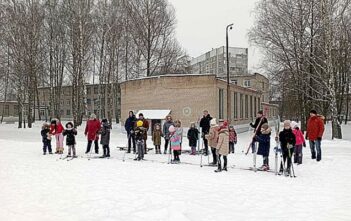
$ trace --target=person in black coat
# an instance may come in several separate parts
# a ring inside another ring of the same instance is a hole
[[[51,142],[50,129],[50,125],[46,123],[44,123],[42,127],[41,133],[43,145],[43,155],[46,155],[47,149],[49,152],[49,154],[52,154]]]
[[[261,110],[257,112],[257,117],[254,124],[250,123],[250,125],[253,129],[254,128],[255,137],[253,139],[251,144],[252,152],[253,153],[255,153],[256,149],[256,145],[257,139],[256,141],[256,136],[260,136],[261,134],[261,129],[262,125],[266,123],[268,124],[268,120],[263,116],[263,111]]]
[[[191,155],[196,155],[196,150],[197,142],[199,138],[199,132],[197,128],[195,127],[195,123],[192,123],[190,129],[188,130],[187,137],[189,141],[189,145],[191,148]]]
[[[204,144],[205,151],[204,153],[207,157],[208,153],[208,142],[206,138],[204,137],[209,133],[210,127],[210,122],[212,119],[212,118],[208,112],[209,111],[205,110],[203,112],[203,116],[201,120],[200,121],[200,126],[202,129],[202,136]]]
[[[262,125],[260,135],[256,135],[256,139],[259,143],[258,152],[257,150],[257,155],[262,155],[263,159],[263,164],[260,169],[263,170],[269,170],[269,161],[270,143],[271,129],[267,123],[266,123]]]
[[[104,145],[103,146],[103,154],[102,158],[106,157],[110,157],[110,149],[109,145],[110,141],[110,135],[111,125],[109,124],[107,119],[103,119],[102,121],[101,136],[100,144]]]
[[[125,122],[125,129],[127,133],[128,139],[128,148],[127,152],[130,153],[131,151],[131,142],[133,145],[133,153],[137,152],[136,151],[136,144],[135,139],[134,126],[137,120],[133,112],[134,111],[129,111],[129,115]]]
[[[295,136],[291,128],[290,123],[292,123],[288,120],[287,120],[285,121],[284,122],[284,129],[279,134],[279,141],[281,146],[283,157],[284,163],[284,165],[287,160],[286,172],[285,170],[285,175],[288,176],[290,175],[290,171],[291,165],[292,163],[291,158],[293,151],[294,145],[295,147],[296,140]],[[281,164],[280,169],[280,173],[282,173],[284,167],[282,163]]]
[[[74,127],[72,122],[68,122],[65,126],[66,126],[66,128],[63,132],[63,136],[66,136],[66,144],[68,147],[68,153],[67,157],[71,157],[71,151],[73,151],[73,157],[76,157],[76,150],[75,146],[76,142],[75,137],[77,134],[77,132],[75,128]]]

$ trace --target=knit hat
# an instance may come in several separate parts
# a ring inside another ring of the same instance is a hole
[[[100,122],[105,123],[107,123],[109,121],[105,118]]]
[[[210,121],[210,125],[213,126],[217,125],[216,120],[216,118],[212,118]]]
[[[142,127],[143,125],[143,121],[139,120],[138,122],[137,120],[137,127]]]
[[[169,132],[171,133],[175,132],[175,128],[172,124],[169,128]]]
[[[225,122],[224,120],[221,126],[220,125],[220,130],[224,129],[228,129],[228,123],[225,119]]]
[[[52,120],[51,123],[52,124],[56,124],[58,122],[56,120]]]
[[[90,116],[91,119],[96,119],[96,116],[93,112]]]
[[[71,124],[71,128],[73,128],[73,123],[72,122],[69,122],[65,125],[67,129],[69,124],[70,126]]]
[[[286,120],[283,122],[284,126],[285,127],[291,127],[291,121],[290,120]]]
[[[294,128],[298,127],[298,123],[294,121],[292,121],[290,125],[291,125],[291,128],[295,129]]]
[[[311,110],[310,113],[315,114],[317,114],[317,111],[315,110]]]

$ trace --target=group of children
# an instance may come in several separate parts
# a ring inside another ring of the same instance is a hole
[[[51,121],[51,124],[45,123],[42,126],[41,133],[43,145],[43,155],[49,154],[53,154],[52,149],[51,142],[53,135],[56,140],[56,150],[55,154],[63,154],[64,148],[64,137],[66,137],[66,144],[68,148],[68,153],[67,157],[71,157],[75,158],[77,157],[76,152],[76,139],[77,131],[74,127],[73,122],[68,122],[65,126],[66,128],[64,129],[60,121],[56,119]],[[110,138],[110,131],[111,127],[106,118],[101,121],[101,129],[98,131],[101,136],[100,144],[102,144],[103,148],[103,157],[110,157],[110,150],[109,146]]]

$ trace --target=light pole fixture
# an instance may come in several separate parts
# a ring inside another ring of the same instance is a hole
[[[226,59],[227,77],[227,121],[229,125],[230,123],[230,112],[231,114],[230,105],[230,75],[229,70],[230,72],[229,61],[229,48],[228,31],[231,30],[233,28],[233,24],[228,24],[226,28]]]

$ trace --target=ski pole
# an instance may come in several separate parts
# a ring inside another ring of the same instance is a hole
[[[295,178],[296,178],[294,170],[293,163],[291,159],[291,155],[292,156],[290,151],[291,149],[290,147],[288,151],[289,153],[289,157],[291,168],[292,169],[288,168],[291,170],[292,170],[293,176]],[[290,175],[291,177],[291,174]]]
[[[202,164],[202,160],[204,148],[204,143],[202,142],[201,150],[200,155],[200,167],[204,166]]]

